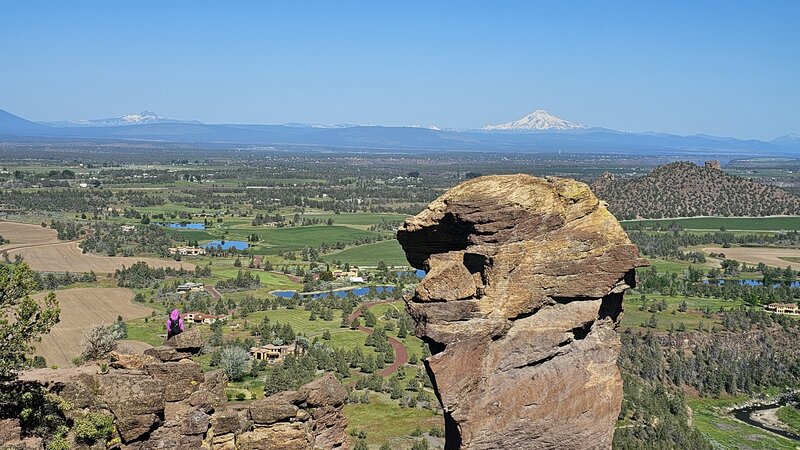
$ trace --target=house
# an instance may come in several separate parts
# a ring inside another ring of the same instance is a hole
[[[182,256],[196,256],[205,255],[207,251],[203,248],[197,247],[187,247],[183,247],[169,248],[169,252],[172,256],[178,254]]]
[[[342,270],[338,270],[338,269],[333,271],[332,274],[334,278],[345,278],[358,277],[359,275],[359,270],[356,266],[347,271]]]
[[[227,315],[214,315],[197,312],[189,312],[181,315],[181,317],[185,323],[204,324],[212,324],[218,321],[223,321],[227,319]]]
[[[180,293],[181,292],[196,292],[204,290],[204,285],[205,284],[201,283],[188,282],[177,286],[176,291]]]
[[[272,363],[282,363],[286,356],[293,354],[298,355],[303,354],[303,349],[294,343],[286,345],[277,345],[269,344],[258,347],[252,347],[249,352],[252,360],[263,360]]]
[[[764,310],[782,314],[790,314],[795,315],[800,314],[800,309],[797,304],[791,303],[770,303],[772,304],[764,305]]]

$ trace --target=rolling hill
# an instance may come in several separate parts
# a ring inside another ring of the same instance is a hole
[[[598,197],[608,202],[610,211],[619,219],[683,217],[702,216],[747,216],[792,215],[800,214],[800,197],[775,187],[759,184],[744,178],[729,175],[718,169],[698,166],[687,162],[677,162],[658,167],[646,176],[636,178],[620,179],[606,173],[593,182],[592,188]]]

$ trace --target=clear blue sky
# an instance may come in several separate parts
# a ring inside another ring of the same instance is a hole
[[[36,2],[0,2],[0,108],[33,120],[111,117],[147,109],[166,116],[215,123],[343,122],[473,128],[516,119],[538,108],[586,125],[636,131],[652,130],[682,134],[705,133],[746,138],[769,139],[792,132],[800,134],[800,1],[635,1],[409,2],[257,1],[249,2],[158,1]]]

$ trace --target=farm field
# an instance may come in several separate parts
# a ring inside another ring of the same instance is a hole
[[[140,318],[151,314],[152,309],[131,302],[134,295],[133,291],[123,288],[77,288],[65,290],[55,291],[61,312],[59,321],[37,346],[37,354],[45,358],[49,366],[56,365],[63,367],[70,366],[72,360],[82,352],[81,343],[84,333],[90,326],[100,323],[111,324],[120,316],[125,320]],[[34,300],[44,298],[46,293],[40,293],[33,296]],[[137,350],[145,348],[140,344],[131,345]]]
[[[190,263],[151,257],[112,257],[89,254],[83,254],[74,241],[21,248],[8,251],[10,257],[18,253],[30,267],[36,271],[55,272],[81,272],[112,273],[123,267],[128,267],[142,260],[152,267],[164,267],[194,269],[195,265]]]
[[[650,220],[635,220],[621,221],[623,227],[628,228],[632,226],[639,225],[646,227],[651,227],[656,224],[664,226],[674,222],[680,225],[686,229],[695,230],[718,230],[723,227],[730,231],[735,230],[764,231],[787,231],[800,230],[800,216],[778,216],[774,217],[758,217],[754,218],[740,217],[706,217]]]
[[[340,252],[327,254],[321,258],[325,261],[339,261],[346,262],[352,265],[361,266],[375,266],[381,261],[390,266],[408,266],[408,263],[400,245],[395,239],[394,239],[363,245],[346,249]]]
[[[728,248],[714,247],[706,247],[701,250],[706,253],[724,253],[726,258],[733,259],[751,264],[763,263],[769,266],[783,268],[789,266],[795,270],[800,270],[800,262],[791,260],[795,258],[800,258],[800,249],[765,248],[747,247],[732,247]]]
[[[0,252],[5,250],[27,245],[54,243],[58,243],[56,231],[49,228],[45,228],[39,225],[21,223],[4,221],[0,221],[0,235],[11,242],[8,244],[0,245]]]

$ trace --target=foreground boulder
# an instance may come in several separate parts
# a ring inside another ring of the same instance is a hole
[[[332,374],[327,374],[295,391],[282,392],[260,400],[252,402],[248,409],[249,418],[253,425],[251,430],[242,434],[236,441],[238,449],[261,450],[329,450],[349,448],[346,431],[347,421],[341,410],[348,396],[348,392]]]
[[[112,416],[115,427],[113,439],[120,450],[191,449],[233,450],[237,449],[326,450],[348,450],[347,420],[341,411],[349,393],[333,375],[327,374],[295,391],[282,392],[243,407],[227,409],[225,391],[227,382],[221,370],[202,374],[198,364],[190,360],[175,362],[155,362],[146,358],[144,370],[113,369],[101,374],[98,366],[84,366],[72,369],[39,369],[22,373],[19,382],[43,386],[59,396],[71,406],[66,412],[73,421],[91,412]],[[43,450],[43,440],[24,434],[18,419],[0,419],[0,448]],[[115,360],[122,364],[140,365],[136,359],[123,356]],[[74,448],[88,448],[73,441]]]
[[[416,324],[416,333],[430,345],[433,354],[425,363],[445,412],[446,449],[538,448],[543,449],[610,448],[622,397],[622,380],[616,364],[621,341],[614,330],[621,316],[623,292],[635,284],[635,268],[646,264],[616,220],[583,183],[557,178],[541,179],[526,175],[480,177],[451,189],[416,216],[407,220],[397,235],[411,265],[429,272],[405,303]]]

